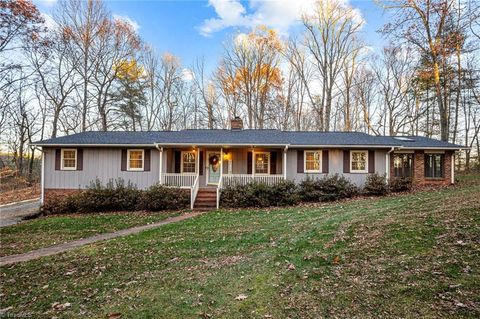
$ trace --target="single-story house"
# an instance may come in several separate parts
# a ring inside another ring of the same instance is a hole
[[[105,184],[112,179],[121,178],[134,184],[141,190],[157,183],[191,190],[191,206],[218,206],[219,191],[228,184],[256,181],[272,184],[286,179],[299,182],[309,176],[317,178],[330,174],[341,174],[361,187],[370,173],[384,174],[388,178],[411,177],[416,184],[454,184],[454,155],[462,146],[420,136],[397,137],[377,136],[354,132],[283,131],[272,129],[243,129],[242,119],[236,118],[231,121],[231,129],[191,129],[178,131],[122,132],[86,132],[40,141],[32,144],[42,148],[41,198],[43,202],[53,195],[69,193],[86,187],[97,178]]]

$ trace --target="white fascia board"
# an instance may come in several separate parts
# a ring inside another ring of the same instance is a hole
[[[129,147],[133,148],[144,147],[148,147],[155,148],[155,144],[29,144],[32,145],[42,147],[71,147],[75,148],[82,147]]]

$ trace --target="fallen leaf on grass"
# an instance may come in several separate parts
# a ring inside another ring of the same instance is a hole
[[[294,264],[290,263],[287,267],[288,270],[295,270],[296,269]]]
[[[333,259],[333,264],[339,264],[341,260],[342,259],[338,256],[335,256]]]
[[[247,299],[247,295],[243,294],[239,294],[236,298],[235,296],[235,300],[239,301],[243,301],[243,300]]]
[[[110,313],[112,314],[108,314],[107,317],[109,319],[116,319],[121,318],[122,314],[121,316],[121,313]]]

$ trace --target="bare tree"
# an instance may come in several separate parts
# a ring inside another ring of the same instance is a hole
[[[324,108],[324,130],[329,132],[332,111],[334,87],[343,69],[345,62],[353,56],[361,47],[356,40],[359,31],[363,25],[363,21],[358,16],[357,12],[343,2],[336,0],[329,0],[325,1],[317,1],[313,14],[307,13],[302,18],[307,34],[307,40],[306,44],[315,61],[316,68],[321,77],[321,83],[322,87],[321,96],[321,107]]]

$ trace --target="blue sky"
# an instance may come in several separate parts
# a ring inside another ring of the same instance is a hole
[[[159,52],[167,51],[180,57],[184,66],[189,67],[194,62],[195,58],[204,57],[208,68],[212,70],[216,65],[222,54],[224,42],[237,32],[247,32],[251,26],[257,23],[263,23],[279,30],[283,37],[287,37],[298,30],[298,18],[295,12],[300,6],[305,6],[313,0],[251,0],[247,1],[229,0],[164,1],[129,1],[125,0],[117,1],[106,0],[106,5],[113,14],[130,20],[138,26],[138,31],[142,38],[153,46]],[[374,49],[379,49],[385,42],[376,31],[384,24],[387,18],[382,9],[377,6],[373,1],[357,0],[349,0],[350,5],[357,9],[366,23],[362,30],[366,44]],[[50,14],[53,7],[57,5],[55,0],[35,0],[36,4],[43,13]]]

